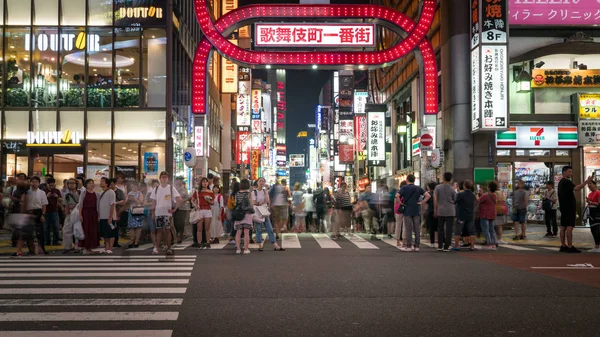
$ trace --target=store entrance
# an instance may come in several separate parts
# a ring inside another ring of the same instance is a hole
[[[57,148],[47,149],[39,148],[41,149],[31,149],[31,160],[33,161],[31,171],[32,175],[43,177],[47,174],[52,174],[55,179],[58,187],[62,187],[64,180],[70,178],[74,177],[78,174],[83,174],[84,162],[83,148],[71,149],[61,149]]]

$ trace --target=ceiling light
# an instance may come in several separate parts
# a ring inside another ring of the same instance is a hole
[[[26,57],[25,56],[24,61],[29,61],[29,59],[30,58]]]
[[[12,45],[9,47],[12,49],[16,48]]]
[[[137,151],[133,151],[134,154],[137,154]]]
[[[588,152],[593,153],[598,153],[598,150],[591,150]]]
[[[133,58],[130,58],[131,61],[135,61],[135,58],[131,57]]]
[[[122,147],[123,150],[126,150],[128,148],[126,147]]]
[[[271,65],[266,65],[266,69],[271,69]]]
[[[91,153],[92,151],[93,150],[88,150],[88,153]]]
[[[152,37],[153,38],[155,38],[154,34]]]
[[[318,65],[314,64],[312,65],[312,69],[317,69],[318,67]]]
[[[131,150],[133,149],[128,149],[129,152],[133,151]]]
[[[103,157],[106,157],[108,155],[104,154],[103,153]]]
[[[51,61],[55,61],[55,58],[53,57],[52,56]]]
[[[104,56],[103,61],[107,61],[107,58],[105,57]]]
[[[97,72],[97,69],[93,69],[94,72]]]

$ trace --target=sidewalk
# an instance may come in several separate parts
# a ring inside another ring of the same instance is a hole
[[[516,245],[533,246],[537,246],[560,247],[560,237],[552,238],[545,238],[546,230],[545,225],[539,225],[535,224],[527,226],[527,239],[523,240],[511,240],[515,235],[514,229],[504,229],[502,237],[505,242]],[[573,232],[573,245],[579,248],[587,248],[589,249],[594,248],[594,241],[589,227],[576,227]]]

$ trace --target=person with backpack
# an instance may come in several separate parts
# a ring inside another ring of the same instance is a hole
[[[550,238],[554,238],[558,235],[557,212],[557,203],[558,199],[556,191],[553,180],[546,183],[546,190],[545,195],[542,202],[542,207],[545,212],[545,222],[547,230],[545,237]]]
[[[197,223],[197,237],[200,242],[200,249],[206,248],[207,249],[211,248],[211,231],[210,231],[212,219],[212,210],[211,208],[214,203],[215,195],[213,191],[209,187],[210,183],[207,178],[203,177],[200,182],[199,189],[192,194],[192,203],[195,209],[200,212],[200,219]]]
[[[171,244],[174,237],[171,237],[172,217],[178,206],[181,202],[181,197],[175,188],[169,184],[169,175],[166,171],[162,171],[159,176],[160,184],[154,191],[151,197],[152,201],[153,201],[152,214],[156,224],[156,242],[152,254],[154,255],[158,254],[159,245],[161,241],[161,237],[165,235],[166,253],[168,255],[172,255]]]
[[[350,194],[347,190],[347,185],[345,182],[340,184],[340,188],[336,191],[335,195],[334,200],[336,211],[336,218],[333,223],[332,234],[331,239],[336,240],[341,237],[340,232],[340,228],[347,234],[351,222],[351,218],[352,206]]]
[[[263,251],[262,231],[263,223],[270,241],[273,246],[275,251],[286,251],[278,245],[271,223],[270,216],[264,216],[258,213],[257,206],[262,206],[267,209],[270,202],[268,194],[265,188],[265,184],[266,182],[264,178],[259,178],[256,183],[256,188],[252,192],[251,196],[255,211],[255,215],[253,218],[253,222],[256,232],[256,240],[259,245],[258,251]],[[263,220],[259,221],[256,220]]]
[[[253,216],[254,212],[252,199],[250,195],[250,182],[247,178],[240,181],[240,191],[235,194],[235,206],[233,210],[234,228],[236,231],[236,254],[242,254],[241,245],[242,230],[245,238],[243,254],[250,254],[249,246],[250,242],[250,230],[253,225]]]

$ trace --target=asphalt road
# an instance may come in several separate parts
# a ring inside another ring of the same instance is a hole
[[[152,337],[181,336],[457,336],[481,335],[490,336],[595,336],[600,328],[600,254],[563,254],[539,248],[527,250],[506,248],[493,252],[439,252],[425,247],[418,253],[405,253],[382,241],[370,242],[375,248],[342,239],[337,242],[340,248],[325,249],[311,237],[303,236],[298,239],[301,248],[290,248],[283,252],[275,252],[268,243],[263,252],[254,251],[249,255],[235,255],[234,247],[199,251],[190,248],[177,251],[175,258],[153,257],[142,251],[124,252],[122,257],[77,257],[65,255],[39,258],[0,259],[0,336],[148,336]]]

